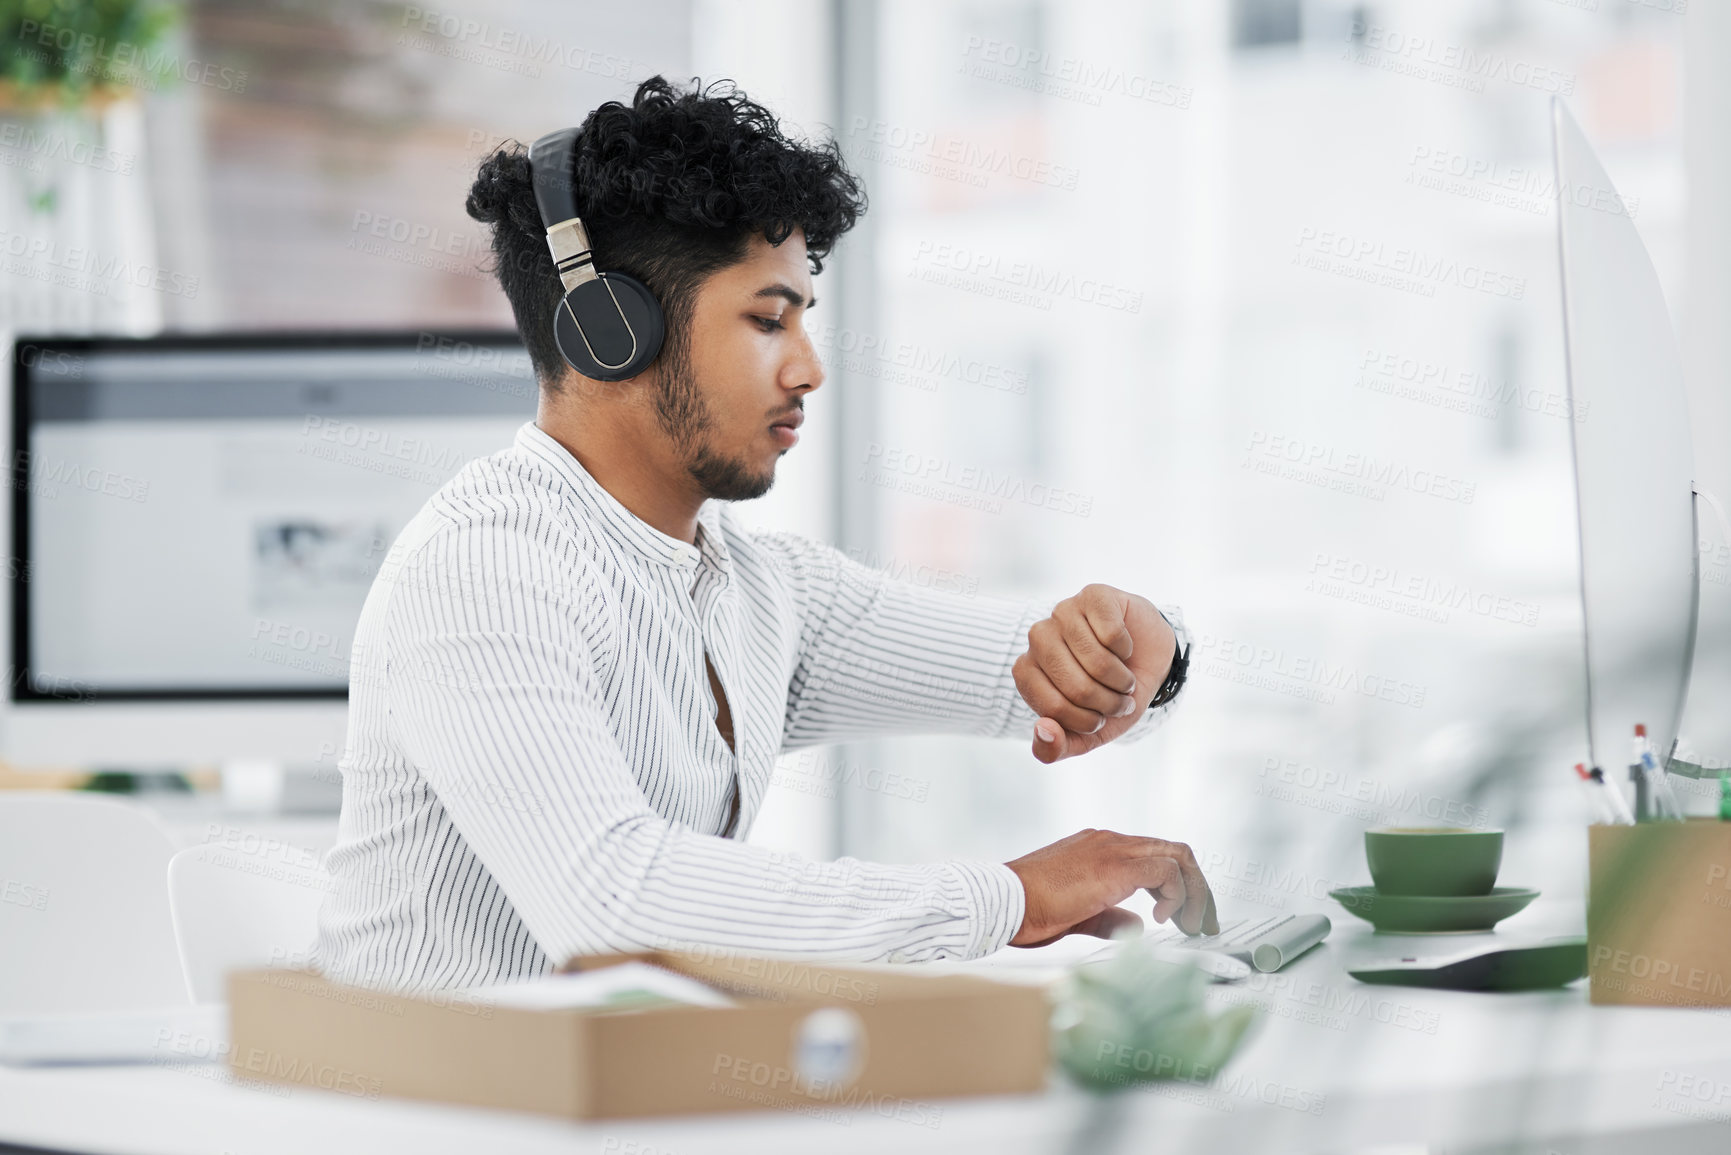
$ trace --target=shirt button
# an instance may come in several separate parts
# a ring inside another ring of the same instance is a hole
[[[672,560],[682,566],[690,566],[695,564],[698,555],[695,550],[687,546],[674,547],[671,553]]]

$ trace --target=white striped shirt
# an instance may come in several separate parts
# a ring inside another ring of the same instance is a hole
[[[696,547],[656,530],[623,507],[554,439],[529,421],[508,449],[469,464],[433,496],[394,543],[365,601],[353,649],[339,840],[325,861],[334,885],[320,912],[315,960],[332,978],[405,988],[467,986],[538,975],[577,955],[689,944],[862,962],[975,957],[1003,947],[1020,927],[1024,896],[1016,875],[1000,863],[961,861],[909,866],[813,861],[741,842],[763,804],[778,753],[857,736],[945,732],[1030,738],[1035,717],[1014,686],[1010,668],[1050,606],[916,587],[793,534],[744,531],[723,502],[702,506]],[[737,755],[718,732],[704,655],[714,664],[730,709]],[[1170,705],[1140,719],[1127,738],[1157,726]]]

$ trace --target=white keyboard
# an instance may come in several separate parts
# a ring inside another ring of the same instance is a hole
[[[1188,936],[1174,924],[1158,927],[1145,936],[1146,941],[1155,946],[1227,955],[1264,972],[1274,972],[1327,937],[1332,925],[1326,916],[1318,914],[1299,914],[1237,920],[1222,924],[1220,934],[1212,936]]]

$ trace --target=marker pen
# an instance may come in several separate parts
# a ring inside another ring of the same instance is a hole
[[[1575,771],[1589,802],[1597,817],[1598,824],[1619,824],[1619,819],[1604,791],[1602,781],[1596,781],[1582,763],[1576,763]]]
[[[1603,788],[1622,824],[1635,824],[1636,818],[1620,788],[1607,779],[1600,768],[1595,767],[1589,772],[1595,781]]]
[[[1639,823],[1652,822],[1655,817],[1648,781],[1644,775],[1644,768],[1637,762],[1628,766],[1629,776],[1634,791],[1634,808],[1633,813],[1635,822]]]
[[[1669,782],[1667,773],[1656,759],[1644,724],[1638,722],[1635,726],[1634,753],[1649,792],[1654,812],[1653,817],[1662,820],[1681,820],[1683,816],[1681,806]]]

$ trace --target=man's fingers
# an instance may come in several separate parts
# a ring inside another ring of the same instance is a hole
[[[1157,687],[1166,677],[1176,650],[1177,640],[1175,631],[1157,607],[1143,598],[1131,596],[1125,617],[1139,642],[1133,658],[1126,661],[1142,685],[1150,688]]]
[[[1091,613],[1086,607],[1069,602],[1055,609],[1054,618],[1062,631],[1063,640],[1083,671],[1093,680],[1113,694],[1132,695],[1136,683],[1135,676],[1126,663],[1130,655],[1130,636],[1121,614],[1114,616],[1095,611]]]
[[[1017,946],[1041,945],[1070,933],[1105,935],[1137,926],[1136,920],[1115,906],[1143,888],[1154,900],[1154,919],[1181,926],[1188,934],[1220,932],[1212,896],[1189,848],[1183,844],[1089,828],[1007,863],[1023,884],[1025,900],[1022,925],[1010,941]],[[1067,733],[1063,737],[1067,750],[1073,738]]]
[[[1040,666],[1053,684],[1070,703],[1105,717],[1119,717],[1132,712],[1136,704],[1134,697],[1113,690],[1090,674],[1078,661],[1075,651],[1060,644],[1036,655]],[[1106,659],[1121,666],[1113,656],[1096,646],[1095,651]],[[1128,684],[1134,685],[1134,677],[1125,667],[1124,677]]]
[[[1189,845],[1181,843],[1160,842],[1160,853],[1171,856],[1166,860],[1175,862],[1186,885],[1187,900],[1178,917],[1178,925],[1188,936],[1203,933],[1218,933],[1218,920],[1214,913],[1213,895]],[[1215,930],[1208,930],[1209,925],[1213,925]]]
[[[1192,858],[1191,863],[1186,869],[1190,901],[1180,916],[1180,925],[1187,934],[1219,934],[1219,926],[1213,895],[1201,871]]]
[[[1067,700],[1080,707],[1094,711],[1103,716],[1112,716],[1126,703],[1134,708],[1134,699],[1099,681],[1084,666],[1077,651],[1079,647],[1094,655],[1095,665],[1106,662],[1123,665],[1093,638],[1086,623],[1076,611],[1062,611],[1056,616],[1035,624],[1029,631],[1030,656]],[[1134,675],[1124,666],[1120,684],[1134,685]]]
[[[1132,656],[1133,642],[1126,620],[1126,596],[1123,592],[1102,584],[1091,584],[1083,589],[1074,602],[1088,622],[1095,637],[1117,657],[1126,661]]]
[[[1141,863],[1144,879],[1142,885],[1155,899],[1153,914],[1157,923],[1165,923],[1184,907],[1188,894],[1185,880],[1178,861],[1168,858],[1146,858]]]
[[[1212,893],[1188,846],[1180,843],[1155,843],[1160,853],[1143,860],[1150,881],[1142,883],[1155,898],[1154,916],[1159,923],[1172,918],[1186,935],[1219,934],[1219,923]]]
[[[1016,684],[1024,699],[1039,716],[1055,720],[1065,729],[1078,734],[1090,734],[1104,725],[1105,715],[1085,708],[1073,702],[1055,686],[1046,672],[1030,653],[1018,658],[1013,667],[1013,674]]]
[[[1042,718],[1036,722],[1032,751],[1037,760],[1047,764],[1072,756],[1083,754],[1099,747],[1103,742],[1098,733],[1079,734],[1061,727],[1054,719]],[[1057,735],[1049,738],[1048,733]]]
[[[1036,722],[1033,752],[1037,760],[1049,764],[1066,756],[1066,732],[1054,719],[1042,718]]]

